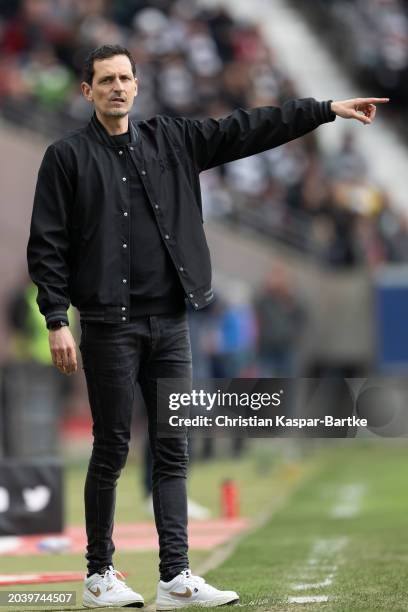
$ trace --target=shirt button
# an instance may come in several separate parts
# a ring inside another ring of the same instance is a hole
[[[118,155],[120,155],[124,154],[123,153],[122,149],[121,151],[120,149],[118,153],[120,154]]]
[[[127,244],[125,242],[123,245],[123,248],[127,248]]]
[[[159,205],[157,204],[155,204],[154,207],[157,211],[159,209]]]
[[[192,298],[194,297],[194,294],[193,293],[189,293],[189,297]]]
[[[165,234],[165,238],[167,241],[170,237],[168,234]]]
[[[123,305],[121,309],[123,310],[121,311],[123,311],[127,310],[126,309],[125,305],[124,307]]]
[[[124,182],[126,182],[127,178],[126,180],[126,177],[123,177],[122,180]]]
[[[141,173],[143,176],[146,175],[146,171],[144,170],[142,170]]]
[[[124,216],[127,217],[128,216],[128,212],[124,212]]]
[[[179,269],[180,272],[183,272],[184,271],[184,267],[182,266],[180,266]]]
[[[125,284],[127,283],[127,279],[125,278],[121,281]]]
[[[123,316],[122,319],[122,321],[126,321],[126,317]]]
[[[195,308],[198,308],[199,307],[198,303],[194,303]]]
[[[130,146],[130,150],[134,151],[132,150],[134,150],[133,146]]]

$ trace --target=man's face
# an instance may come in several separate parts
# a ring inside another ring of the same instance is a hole
[[[107,59],[99,60],[94,60],[94,75],[92,84],[82,83],[81,87],[83,93],[87,100],[94,103],[96,109],[102,116],[109,117],[123,117],[128,114],[133,104],[134,98],[137,94],[137,79],[133,75],[130,60],[126,55],[117,55]]]

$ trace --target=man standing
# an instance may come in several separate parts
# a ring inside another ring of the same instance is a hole
[[[153,502],[160,549],[160,579],[157,591],[157,610],[168,610],[196,604],[215,606],[236,602],[240,597],[233,591],[220,591],[190,573],[188,560],[186,488],[187,440],[157,437],[156,384],[159,378],[191,378],[191,354],[185,303],[186,297],[194,309],[201,309],[213,300],[210,259],[203,229],[199,177],[201,171],[275,147],[300,136],[339,116],[371,124],[375,115],[375,104],[387,99],[365,99],[319,102],[311,98],[286,102],[282,107],[263,107],[247,110],[239,108],[226,118],[198,120],[160,116],[136,122],[128,118],[138,87],[134,60],[126,48],[108,45],[95,49],[86,60],[82,93],[96,110],[88,125],[49,146],[39,170],[27,253],[30,276],[38,288],[38,304],[49,331],[49,343],[54,365],[67,375],[77,370],[76,346],[67,324],[66,312],[70,302],[79,309],[82,333],[80,346],[93,420],[94,443],[85,485],[88,575],[85,579],[84,604],[88,606],[143,606],[143,597],[126,586],[111,563],[114,549],[112,538],[116,482],[126,462],[135,385],[138,380],[148,409],[149,435],[153,458]]]

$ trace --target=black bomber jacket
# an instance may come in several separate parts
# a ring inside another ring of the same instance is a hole
[[[144,186],[165,246],[176,269],[187,298],[194,309],[201,309],[213,300],[210,256],[203,228],[199,175],[201,171],[273,148],[303,135],[324,123],[335,120],[329,101],[319,102],[312,98],[288,100],[280,107],[265,106],[246,110],[238,108],[227,117],[217,120],[210,118],[202,120],[157,115],[147,120],[129,121],[130,141],[128,145],[114,146],[103,126],[94,115],[88,125],[62,138],[47,148],[39,171],[35,194],[27,253],[30,277],[38,288],[37,303],[48,324],[56,320],[67,321],[67,310],[70,303],[78,308],[82,320],[126,323],[129,319],[130,231],[129,215],[136,214],[129,194],[129,163],[134,165]]]

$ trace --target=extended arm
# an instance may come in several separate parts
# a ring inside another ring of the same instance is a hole
[[[330,110],[330,101],[319,102],[312,98],[287,100],[281,107],[267,106],[249,109],[237,108],[229,115],[220,119],[207,118],[203,120],[186,120],[187,132],[187,141],[190,145],[197,168],[201,171],[273,148],[297,138],[313,130],[323,123],[333,121],[336,117],[335,113]]]
[[[319,102],[312,98],[287,100],[281,107],[266,106],[245,110],[239,107],[226,117],[219,119],[207,118],[203,120],[186,120],[187,143],[190,147],[197,169],[201,171],[276,147],[306,134],[324,123],[332,121],[338,116],[345,118],[353,118],[365,124],[372,123],[376,110],[375,103],[386,103],[388,98],[360,98],[341,101],[329,101]]]

